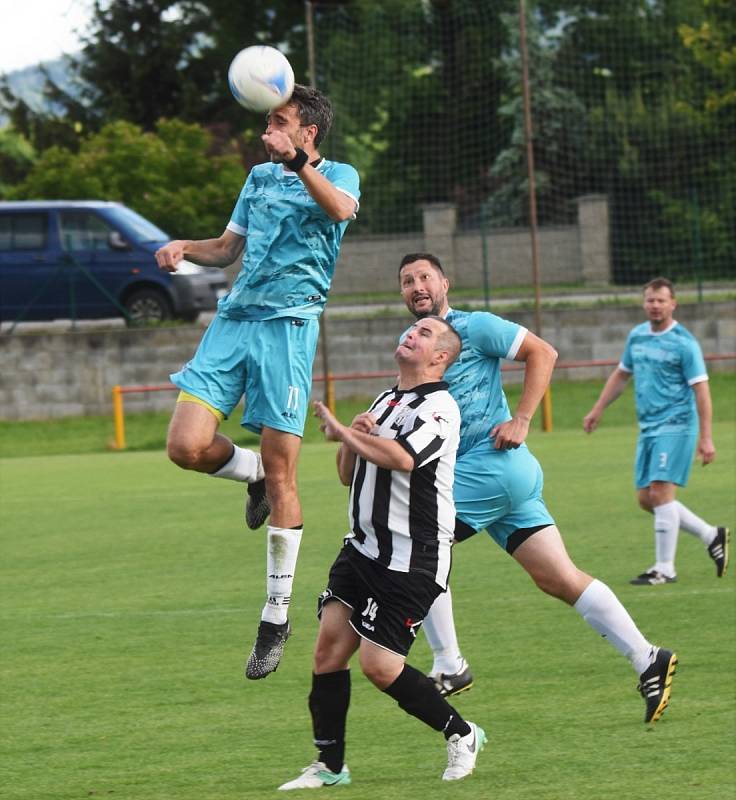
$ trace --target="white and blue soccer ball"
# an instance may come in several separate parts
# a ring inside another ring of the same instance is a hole
[[[231,92],[238,103],[250,110],[260,112],[269,111],[286,103],[290,99],[294,86],[294,72],[288,60],[278,49],[268,46],[250,46],[237,53],[230,65],[228,73],[228,81]]]

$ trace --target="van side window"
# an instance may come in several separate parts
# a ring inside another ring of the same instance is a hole
[[[42,213],[33,214],[6,214],[0,215],[0,251],[27,250],[42,250],[46,248],[47,230],[47,215]]]
[[[73,251],[97,251],[110,249],[109,242],[109,235],[113,229],[108,224],[95,214],[84,212],[61,212],[60,217],[60,238],[63,249]]]

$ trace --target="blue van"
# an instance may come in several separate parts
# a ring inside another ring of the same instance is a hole
[[[20,202],[0,202],[0,321],[49,320],[59,318],[84,319],[125,316],[128,325],[143,324],[177,318],[193,322],[201,312],[215,309],[217,300],[227,292],[227,278],[221,269],[201,267],[185,261],[174,274],[159,270],[153,253],[170,239],[166,233],[129,208],[119,203],[96,201],[24,201]]]

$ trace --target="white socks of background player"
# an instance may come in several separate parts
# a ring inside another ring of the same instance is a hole
[[[281,625],[287,621],[288,611],[292,590],[293,580],[303,528],[291,528],[285,529],[269,525],[267,535],[268,540],[267,551],[267,601],[262,611],[261,620]]]
[[[645,639],[626,610],[609,587],[595,578],[582,593],[574,605],[575,610],[581,615],[586,622],[605,638],[630,661],[636,672],[640,674],[647,669],[656,653],[656,648]]]
[[[674,563],[679,531],[680,519],[676,500],[654,508],[655,553],[656,559],[653,569],[672,579],[676,575]]]
[[[703,520],[678,501],[674,501],[676,507],[679,519],[679,527],[683,530],[699,538],[706,548],[713,542],[717,534],[717,527],[712,526]]]
[[[446,591],[438,595],[424,620],[423,627],[429,645],[432,650],[434,659],[432,670],[432,674],[456,674],[462,668],[462,657],[459,649],[454,622],[451,592],[449,586]]]
[[[262,467],[260,454],[254,451],[242,448],[234,445],[233,453],[229,461],[228,461],[216,471],[209,474],[213,477],[222,478],[242,482],[252,482],[260,480],[264,477],[264,472]]]
[[[654,508],[655,549],[656,561],[654,569],[669,577],[675,577],[676,573],[674,564],[679,530],[681,529],[699,538],[706,548],[710,545],[717,534],[717,528],[707,523],[678,501],[672,501]]]

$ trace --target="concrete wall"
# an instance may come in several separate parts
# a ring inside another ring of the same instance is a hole
[[[8,420],[111,414],[111,390],[114,385],[167,384],[169,373],[176,370],[191,357],[203,332],[199,325],[172,328],[140,330],[117,329],[103,332],[58,332],[18,333],[0,336],[0,418]],[[543,313],[544,337],[558,349],[562,361],[619,358],[627,332],[643,318],[639,308],[603,308],[576,310],[547,309]],[[408,317],[341,318],[331,315],[327,322],[331,373],[336,374],[395,370],[392,356],[398,337],[408,323]],[[736,353],[736,301],[679,306],[676,317],[698,337],[705,353]],[[134,412],[172,409],[175,392],[125,395],[125,411]],[[374,379],[336,382],[336,396],[373,396],[392,381],[383,377]],[[555,379],[603,378],[610,371],[609,367],[557,370]],[[505,316],[531,328],[534,324],[532,312],[508,312]],[[734,360],[709,365],[709,369],[736,369]],[[321,352],[314,367],[315,376],[322,373]],[[519,380],[519,373],[506,373],[506,382]],[[322,396],[322,384],[315,384],[315,395]]]
[[[423,231],[412,234],[373,236],[354,236],[349,228],[343,242],[331,290],[331,297],[368,292],[385,292],[397,286],[398,263],[403,255],[410,252],[431,252],[439,257],[453,286],[465,289],[482,289],[486,280],[489,286],[529,286],[533,282],[530,232],[525,228],[491,229],[484,235],[477,231],[462,231],[457,228],[456,207],[450,204],[432,204],[423,207]],[[611,271],[607,197],[600,195],[588,195],[578,198],[578,221],[575,225],[540,228],[537,233],[541,284],[582,284],[598,286],[611,283]],[[227,268],[231,282],[239,270],[239,263]]]

